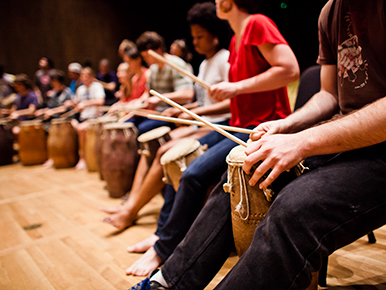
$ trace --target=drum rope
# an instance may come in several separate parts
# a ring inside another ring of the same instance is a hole
[[[241,219],[246,221],[249,217],[250,213],[249,204],[249,200],[248,196],[247,187],[245,180],[245,176],[244,172],[241,167],[236,167],[233,169],[238,171],[240,190],[240,201],[235,208],[235,211],[239,213]],[[243,203],[243,195],[245,198],[245,202],[247,206],[246,212],[246,216],[244,218],[242,214],[245,212],[245,211]]]

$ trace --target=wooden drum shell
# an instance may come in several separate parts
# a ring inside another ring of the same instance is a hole
[[[131,188],[134,178],[135,172],[139,157],[137,152],[138,148],[137,143],[137,131],[135,127],[132,123],[112,123],[104,125],[104,138],[102,146],[101,165],[101,171],[105,181],[110,197],[119,198],[126,194]]]
[[[13,163],[13,152],[14,154],[13,145],[13,139],[12,126],[10,122],[0,122],[0,166],[4,165],[8,165]]]
[[[20,132],[18,137],[19,147],[19,154],[20,162],[24,165],[32,165],[43,164],[47,159],[47,136],[46,132],[43,127],[42,123],[38,121],[21,121],[20,124]]]
[[[61,168],[67,168],[74,167],[77,163],[79,159],[79,150],[78,135],[76,129],[74,128],[69,120],[64,120],[52,119],[47,143],[48,151],[48,155],[53,161],[53,166],[58,169]]]

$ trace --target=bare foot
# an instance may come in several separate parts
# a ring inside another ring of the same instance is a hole
[[[150,248],[154,246],[155,242],[160,238],[156,235],[154,234],[152,235],[146,239],[139,242],[131,246],[127,247],[127,251],[133,253],[141,253],[146,251]]]
[[[47,169],[53,167],[54,163],[53,159],[49,158],[51,159],[46,160],[42,166],[43,168]]]
[[[119,230],[122,230],[132,225],[133,225],[134,222],[136,218],[136,216],[133,217],[130,211],[126,210],[123,206],[119,211],[101,220],[115,227]]]
[[[150,272],[158,267],[162,262],[161,258],[158,255],[154,249],[154,247],[150,247],[142,257],[135,262],[128,268],[126,270],[126,275],[143,276],[147,276]]]
[[[76,165],[76,167],[75,165],[76,170],[86,170],[87,168],[87,167],[86,163],[84,159],[80,159]]]
[[[107,207],[99,206],[99,210],[100,210],[108,214],[114,214],[118,212],[121,208],[123,206],[119,206]]]

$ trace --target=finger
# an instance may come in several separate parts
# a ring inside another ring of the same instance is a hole
[[[282,170],[277,167],[275,167],[269,174],[265,180],[260,183],[259,188],[261,189],[266,188],[273,183],[284,170]]]
[[[271,167],[271,165],[265,160],[256,168],[249,182],[250,186],[255,186],[258,182],[263,176]]]
[[[252,133],[251,133],[249,137],[252,141],[256,141],[260,139],[266,132],[264,131],[258,131],[260,132]]]
[[[251,170],[251,169],[257,162],[261,161],[261,154],[257,151],[256,151],[245,158],[243,165],[243,170],[248,174],[250,174]]]
[[[247,146],[245,150],[245,154],[248,156],[253,153],[257,151],[261,148],[261,142],[257,141],[254,141],[247,145]]]

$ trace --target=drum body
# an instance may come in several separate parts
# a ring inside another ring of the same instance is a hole
[[[148,166],[150,167],[152,163],[155,158],[158,148],[163,145],[167,142],[171,140],[169,133],[171,130],[169,127],[163,126],[162,127],[156,128],[152,130],[142,134],[138,137],[139,147],[138,153],[145,156]]]
[[[185,170],[190,163],[195,159],[203,154],[206,150],[208,146],[201,145],[199,141],[193,138],[186,138],[188,139],[183,139],[163,154],[160,161],[164,172],[164,176],[163,180],[164,182],[172,185],[176,191],[178,190],[179,182],[182,175]]]
[[[228,155],[226,159],[228,166],[228,181],[224,186],[224,190],[230,193],[232,224],[234,238],[237,252],[240,257],[246,251],[252,241],[255,230],[257,226],[265,216],[272,202],[275,193],[279,192],[283,187],[303,173],[305,169],[301,163],[296,166],[287,172],[283,172],[267,189],[259,189],[259,184],[267,177],[267,173],[259,180],[255,186],[250,186],[249,183],[252,174],[246,174],[242,168],[246,156],[244,152],[245,148],[240,145],[233,148]],[[261,162],[259,162],[251,169],[252,173]]]
[[[131,189],[139,157],[137,152],[138,148],[137,143],[137,130],[133,123],[110,123],[104,125],[104,138],[102,146],[101,165],[101,171],[105,181],[110,197],[119,198],[126,194]]]
[[[95,126],[95,143],[94,147],[95,153],[95,157],[97,168],[97,170],[99,174],[100,180],[104,180],[101,169],[101,165],[102,147],[104,135],[103,132],[103,128],[104,124],[112,123],[117,121],[118,117],[117,116],[113,116],[107,115],[108,116],[103,116],[95,120],[96,125]]]
[[[48,151],[48,156],[53,160],[54,168],[67,168],[74,167],[77,163],[79,159],[79,151],[78,135],[75,129],[72,125],[70,120],[62,119],[52,119],[47,143]]]
[[[4,165],[8,165],[13,163],[13,152],[14,154],[13,145],[13,139],[12,126],[10,122],[4,121],[0,121],[0,166]]]
[[[97,127],[98,125],[95,120],[91,120],[87,121],[89,122],[88,126],[86,130],[86,133],[84,149],[84,158],[87,166],[87,170],[90,172],[94,172],[98,170],[98,166],[97,161],[96,152],[95,148],[97,135]]]
[[[24,165],[32,165],[43,164],[47,159],[47,135],[44,129],[41,121],[32,120],[34,121],[24,121],[20,122],[20,132],[18,137],[19,147],[19,154],[20,162]]]

